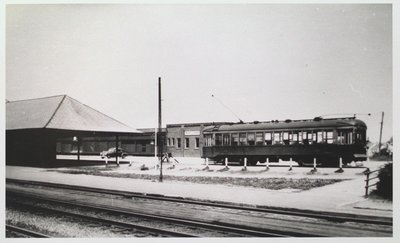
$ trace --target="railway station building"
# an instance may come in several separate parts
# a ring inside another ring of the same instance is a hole
[[[166,140],[167,152],[171,154],[174,157],[202,157],[202,148],[204,144],[203,137],[202,133],[205,127],[213,125],[223,125],[229,123],[223,122],[205,122],[203,123],[192,123],[170,124],[166,124]]]
[[[6,165],[15,165],[42,166],[44,167],[54,166],[67,162],[62,159],[58,159],[58,155],[69,154],[76,154],[78,162],[81,155],[88,154],[95,154],[99,155],[100,151],[106,150],[110,147],[121,147],[124,141],[130,141],[143,132],[133,129],[126,125],[66,95],[55,96],[35,99],[6,102]],[[137,141],[135,149],[150,151],[152,149]],[[140,141],[146,141],[144,136]],[[125,143],[125,147],[131,147]]]

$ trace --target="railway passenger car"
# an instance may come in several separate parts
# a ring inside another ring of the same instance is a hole
[[[243,123],[238,123],[226,125],[219,125],[206,127],[203,131],[204,142],[203,147],[203,157],[212,159],[217,162],[223,162],[226,157],[230,161],[237,161],[243,164],[244,158],[247,158],[247,162],[250,166],[258,161],[265,162],[267,158],[272,162],[276,162],[280,159],[287,160],[291,158],[301,166],[313,163],[315,157],[319,165],[326,166],[338,166],[340,157],[344,165],[353,161],[363,161],[367,159],[366,150],[366,124],[362,121],[354,117],[348,118],[338,118],[322,119],[320,116],[310,120],[292,120],[263,122]]]

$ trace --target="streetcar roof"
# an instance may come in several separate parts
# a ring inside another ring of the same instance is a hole
[[[203,132],[219,132],[238,131],[245,130],[243,131],[252,130],[285,130],[300,129],[323,128],[336,128],[355,127],[362,128],[366,129],[366,124],[362,121],[357,119],[351,118],[337,118],[335,119],[325,119],[303,120],[289,120],[283,121],[265,122],[243,123],[239,123],[231,124],[216,126],[209,126],[205,128]]]

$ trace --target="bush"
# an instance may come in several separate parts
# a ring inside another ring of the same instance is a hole
[[[392,174],[393,168],[392,163],[388,163],[381,169],[380,170],[378,175],[379,181],[377,184],[377,187],[376,194],[388,199],[392,200],[393,186]]]

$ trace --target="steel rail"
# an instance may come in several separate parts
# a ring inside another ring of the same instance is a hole
[[[95,188],[80,186],[34,181],[30,181],[14,179],[8,179],[7,177],[6,182],[10,182],[24,184],[43,186],[65,189],[77,190],[91,192],[121,196],[128,198],[137,198],[157,200],[181,203],[193,204],[197,205],[215,207],[232,209],[250,211],[258,212],[279,214],[312,218],[323,219],[335,222],[352,222],[393,226],[392,218],[358,215],[353,214],[321,212],[308,210],[290,209],[285,208],[285,209],[271,207],[253,206],[247,206],[224,203],[220,203],[174,197],[170,197],[162,195],[152,194],[147,194],[114,190],[99,188]]]
[[[23,196],[39,200],[71,206],[86,208],[92,210],[98,210],[115,214],[119,214],[144,218],[152,220],[162,221],[166,222],[192,226],[210,229],[224,232],[241,234],[248,237],[319,237],[322,235],[294,232],[287,232],[275,230],[263,229],[249,226],[237,225],[228,223],[216,222],[210,222],[198,220],[194,220],[176,217],[158,215],[154,214],[137,212],[129,211],[125,209],[116,207],[102,206],[90,203],[84,203],[73,201],[67,201],[39,196],[23,192],[8,192],[6,193]]]
[[[6,225],[6,229],[12,231],[12,232],[16,232],[24,235],[36,238],[49,238],[52,237],[41,233],[39,233],[34,231],[19,227],[7,224]]]
[[[89,221],[96,222],[103,224],[112,225],[120,227],[129,230],[136,229],[141,230],[146,232],[150,232],[174,237],[198,237],[200,236],[183,233],[178,232],[159,229],[152,227],[145,226],[137,224],[123,222],[107,219],[86,215],[69,212],[64,211],[55,209],[48,208],[41,206],[33,205],[29,205],[25,203],[17,202],[13,202],[13,205],[17,205],[30,208],[39,209],[58,214],[84,219]]]

